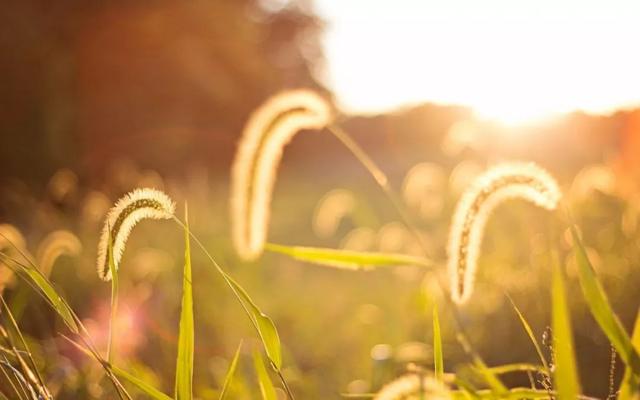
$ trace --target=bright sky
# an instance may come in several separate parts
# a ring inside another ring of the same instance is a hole
[[[509,122],[523,122],[578,109],[602,114],[623,107],[640,106],[640,0],[519,0],[392,0],[315,0],[316,12],[328,22],[324,45],[328,65],[325,78],[346,111],[365,113],[384,111],[402,106],[426,101],[470,106],[482,117]]]

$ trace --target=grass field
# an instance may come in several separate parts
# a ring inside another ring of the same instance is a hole
[[[125,170],[117,185],[101,190],[76,186],[71,170],[55,173],[45,195],[16,194],[14,226],[2,225],[3,298],[0,390],[5,399],[78,398],[234,399],[433,398],[631,398],[638,396],[640,329],[633,329],[638,309],[638,203],[616,191],[613,173],[606,165],[586,168],[577,177],[557,182],[538,170],[509,166],[498,172],[484,165],[480,170],[449,169],[427,161],[391,180],[349,135],[324,120],[310,122],[292,114],[256,127],[257,149],[248,153],[247,182],[242,185],[196,171],[182,180],[170,180],[148,171]],[[325,124],[355,154],[353,168],[338,181],[299,170],[276,173],[283,137],[305,128],[324,129]],[[108,211],[124,193],[147,185],[163,191],[171,198],[147,191],[125,199],[105,221]],[[462,221],[470,227],[455,244],[447,243]],[[116,278],[106,283],[95,273],[99,244],[103,252],[97,269]],[[460,276],[478,262],[473,287]],[[248,193],[245,204],[230,214],[229,203]],[[313,111],[314,103],[297,105],[295,100],[283,108]],[[267,156],[270,139],[276,141],[275,155]],[[231,229],[244,217],[244,227]],[[66,232],[52,237],[46,235],[62,229]],[[125,233],[140,220],[128,239]],[[463,259],[451,260],[457,250]],[[106,222],[107,236],[99,237]]]

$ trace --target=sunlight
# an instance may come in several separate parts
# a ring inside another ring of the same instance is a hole
[[[327,58],[327,68],[323,77],[334,90],[342,107],[352,113],[375,113],[427,101],[437,103],[469,106],[482,118],[497,120],[508,124],[529,122],[555,114],[579,110],[598,113],[606,113],[621,107],[640,105],[640,54],[634,50],[636,37],[640,37],[640,25],[636,23],[640,13],[640,5],[620,0],[597,4],[563,1],[518,2],[517,6],[495,0],[476,5],[462,1],[434,1],[430,2],[400,1],[393,10],[387,10],[382,3],[336,2],[318,1],[318,10],[328,23],[324,44]]]

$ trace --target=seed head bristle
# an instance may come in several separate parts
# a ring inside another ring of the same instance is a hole
[[[335,234],[341,221],[352,213],[356,206],[356,201],[355,197],[351,191],[344,189],[334,189],[325,194],[318,202],[315,208],[313,215],[312,226],[315,233],[322,238],[328,238]]]
[[[26,242],[25,238],[18,228],[10,224],[0,224],[0,251],[3,251],[7,253],[17,255],[21,253],[27,254],[28,252],[26,248]],[[0,295],[4,290],[4,289],[15,281],[13,270],[6,265],[1,259],[0,261]]]
[[[552,210],[556,208],[561,197],[561,192],[555,179],[545,170],[533,163],[505,163],[492,168],[477,178],[471,186],[463,195],[457,205],[451,225],[448,247],[448,271],[450,276],[452,300],[460,304],[466,302],[472,293],[482,238],[486,223],[493,210],[505,200],[516,198],[527,200],[545,209]]]
[[[302,129],[322,129],[331,122],[333,114],[329,103],[321,96],[313,91],[305,89],[297,89],[283,92],[272,97],[251,114],[242,134],[232,168],[230,205],[231,209],[233,243],[239,255],[246,260],[256,259],[263,250],[269,219],[269,207],[278,167],[284,146]]]
[[[24,237],[18,228],[13,225],[9,224],[0,224],[0,250],[10,249],[14,249],[16,248],[22,250],[26,248],[26,241]]]
[[[113,261],[116,268],[118,268],[130,233],[137,223],[144,219],[171,219],[175,211],[175,203],[164,193],[155,189],[144,188],[135,190],[121,198],[109,212],[106,219],[98,249],[97,267],[99,276],[106,281],[112,279],[108,261],[108,253],[109,239],[111,238],[113,249]]]
[[[37,263],[43,274],[48,277],[50,274],[53,266],[58,258],[62,256],[69,256],[74,257],[80,255],[82,249],[82,245],[78,237],[69,231],[65,230],[59,230],[50,233],[43,239],[38,248],[36,255]]]

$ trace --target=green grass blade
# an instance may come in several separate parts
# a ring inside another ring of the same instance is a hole
[[[473,368],[486,383],[490,387],[492,392],[496,397],[500,398],[508,393],[508,389],[486,364],[478,354],[472,351],[470,344],[467,340],[466,336],[460,333],[457,334],[457,339],[464,349],[467,354],[471,355],[472,358]]]
[[[281,346],[279,336],[277,330],[273,321],[258,308],[246,292],[235,280],[225,273],[225,278],[240,298],[250,315],[260,336],[268,357],[276,369],[280,369],[282,365],[281,354]]]
[[[21,276],[28,279],[28,281],[53,308],[63,320],[66,326],[74,333],[79,333],[79,328],[72,310],[60,295],[51,283],[38,269],[33,266],[23,264],[10,257],[0,253],[2,261],[4,261],[16,271],[21,272]]]
[[[433,310],[433,343],[434,363],[434,367],[435,377],[438,381],[442,382],[444,374],[443,355],[441,333],[437,305],[434,305]]]
[[[191,400],[193,397],[193,390],[192,386],[193,382],[194,346],[194,322],[193,307],[192,284],[192,272],[190,242],[190,237],[187,206],[185,204],[185,254],[180,324],[179,325],[178,351],[176,363],[175,400]]]
[[[223,278],[234,294],[254,326],[260,337],[266,352],[274,368],[279,371],[282,366],[281,355],[281,345],[277,330],[272,320],[257,307],[248,294],[233,278],[222,269],[199,239],[190,232],[190,236],[207,257],[214,267]],[[180,226],[185,226],[178,218],[173,218]]]
[[[266,369],[261,355],[259,351],[254,351],[253,355],[255,371],[257,376],[261,394],[263,400],[277,400],[277,396],[272,382]]]
[[[526,363],[516,363],[512,364],[507,364],[488,368],[495,374],[500,375],[518,372],[526,372],[547,373],[547,370],[541,365],[537,365]]]
[[[640,398],[640,377],[633,374],[631,369],[627,368],[621,382],[618,399],[621,400],[628,400]],[[631,339],[631,341],[637,351],[640,351],[640,312],[638,312],[635,323]]]
[[[511,297],[507,295],[508,298],[513,308],[518,316],[521,323],[531,341],[547,374],[549,372],[549,368],[540,346],[528,322],[515,303]]]
[[[351,270],[367,270],[382,267],[388,267],[406,265],[413,265],[425,267],[431,267],[432,263],[427,259],[401,254],[373,252],[362,252],[325,248],[297,246],[287,246],[276,244],[266,244],[265,250],[286,255],[291,257],[297,260],[335,268]]]
[[[235,353],[235,354],[226,374],[223,386],[220,393],[219,400],[224,400],[226,396],[228,390],[233,380],[234,375],[237,368],[238,363],[241,349],[243,344],[241,341]]]
[[[640,356],[634,348],[628,335],[619,319],[612,309],[609,302],[606,294],[600,282],[596,276],[593,268],[589,260],[583,245],[577,233],[575,226],[571,226],[571,230],[573,238],[581,288],[588,305],[591,313],[618,353],[623,361],[632,371],[634,375],[640,376]]]
[[[107,358],[110,363],[114,363],[115,347],[114,339],[116,326],[119,291],[119,287],[118,272],[115,266],[113,255],[113,243],[110,234],[109,234],[108,255],[108,262],[111,275],[111,302],[110,313],[109,332],[107,352]],[[112,231],[109,229],[109,233]]]
[[[144,381],[140,379],[120,368],[111,364],[110,370],[117,376],[129,382],[135,386],[140,390],[153,399],[158,400],[174,400],[168,396]]]
[[[27,267],[24,271],[32,281],[42,292],[72,332],[78,333],[79,331],[76,321],[69,306],[57,292],[50,282],[36,269]]]
[[[554,371],[554,385],[557,392],[557,396],[558,400],[573,400],[577,399],[580,392],[574,349],[570,316],[566,299],[566,295],[563,275],[556,257],[554,260],[552,276],[552,327],[554,338],[554,345],[556,365]]]

